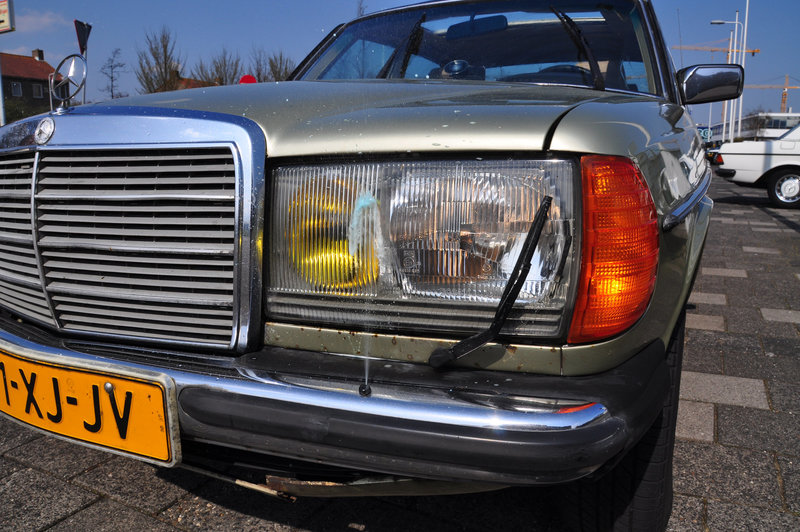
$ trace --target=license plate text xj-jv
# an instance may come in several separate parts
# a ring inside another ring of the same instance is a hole
[[[160,382],[120,375],[61,366],[30,360],[0,350],[0,411],[19,421],[57,435],[161,462],[169,462],[173,459],[164,388]]]

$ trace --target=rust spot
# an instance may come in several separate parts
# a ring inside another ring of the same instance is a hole
[[[516,371],[522,371],[523,367],[521,364],[519,365],[518,365],[516,369],[518,370]]]
[[[409,361],[413,361],[414,358],[412,354],[409,354],[408,353],[407,358]]]
[[[299,329],[302,333],[303,331],[304,333],[305,329],[304,327],[300,327]]]
[[[393,345],[397,345],[397,338],[395,337],[393,337],[391,341]]]
[[[379,335],[376,333],[374,334],[373,335],[374,338],[378,338]]]
[[[512,354],[515,354],[517,351],[517,346],[512,345],[508,345],[507,347],[506,345],[506,350]]]
[[[558,351],[556,347],[551,347],[551,353],[557,353]]]

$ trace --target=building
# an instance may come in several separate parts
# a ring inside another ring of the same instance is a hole
[[[743,117],[741,135],[735,134],[735,140],[766,140],[779,137],[795,126],[800,122],[800,113],[784,113],[762,112]],[[717,146],[723,142],[723,123],[712,125],[710,145]],[[730,123],[726,123],[725,128],[725,140],[730,137]],[[735,130],[738,134],[738,123],[734,123]]]
[[[31,57],[6,53],[0,53],[0,72],[2,72],[2,82],[3,104],[7,123],[22,118],[50,110],[49,85],[49,75],[54,72],[54,67],[45,61],[43,50],[33,50]]]

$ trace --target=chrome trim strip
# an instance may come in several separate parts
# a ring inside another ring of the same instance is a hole
[[[711,180],[711,170],[707,170],[701,181],[691,194],[679,205],[663,218],[662,229],[665,231],[669,231],[682,223],[695,207],[705,196],[710,186]]]
[[[37,263],[37,267],[40,279],[40,287],[42,291],[53,321],[56,327],[61,329],[62,325],[59,320],[51,297],[47,289],[47,285],[42,256],[38,244],[39,240],[38,233],[38,219],[36,207],[36,194],[38,182],[38,172],[41,154],[38,150],[34,156],[34,161],[31,178],[31,208],[30,208],[32,232],[32,245]]]

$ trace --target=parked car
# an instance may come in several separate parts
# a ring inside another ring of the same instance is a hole
[[[800,124],[777,139],[772,140],[725,143],[720,146],[716,161],[718,165],[717,174],[734,183],[742,186],[766,188],[770,201],[777,207],[800,208]]]
[[[711,177],[702,142],[684,106],[738,96],[744,75],[737,65],[701,65],[674,72],[650,2],[643,0],[577,0],[569,2],[439,1],[376,13],[340,26],[311,53],[287,83],[253,84],[138,96],[100,104],[69,107],[0,128],[0,374],[0,412],[29,426],[90,446],[167,466],[191,466],[280,497],[452,493],[521,485],[562,485],[569,516],[588,528],[665,528],[672,504],[672,456],[684,331],[684,309],[700,259],[713,203],[705,196]],[[65,72],[71,87],[80,87],[81,58],[72,57]]]
[[[706,150],[706,158],[711,165],[716,165],[720,164],[719,153],[718,148],[712,148]]]

